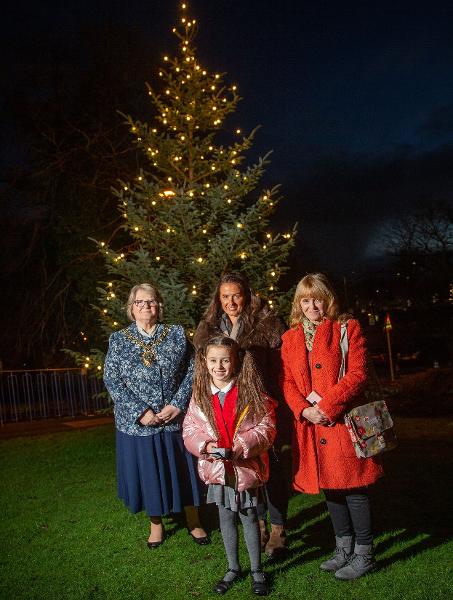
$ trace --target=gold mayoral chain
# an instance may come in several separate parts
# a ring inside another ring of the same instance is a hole
[[[146,344],[141,340],[132,335],[128,329],[123,329],[122,332],[128,339],[143,348],[143,352],[141,356],[143,364],[147,367],[151,367],[154,361],[157,357],[156,351],[157,347],[163,340],[166,336],[170,330],[170,325],[163,325],[163,331],[157,339],[153,340]]]

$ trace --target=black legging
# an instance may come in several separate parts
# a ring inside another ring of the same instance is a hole
[[[259,518],[265,520],[267,509],[269,512],[269,516],[271,524],[285,526],[288,504],[288,484],[285,470],[282,461],[281,453],[274,447],[269,450],[269,462],[270,474],[269,479],[264,488],[264,503],[259,503],[257,509]]]
[[[327,505],[335,533],[336,537],[355,536],[355,544],[364,545],[371,545],[373,541],[371,508],[369,495],[367,488],[355,488],[348,490],[324,490]]]

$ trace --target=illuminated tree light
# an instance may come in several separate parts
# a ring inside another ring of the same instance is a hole
[[[203,258],[202,257],[198,257],[197,260],[197,262],[202,263],[203,262]]]
[[[273,277],[276,275],[275,271],[273,271],[269,274]]]
[[[135,226],[134,229],[134,231],[138,232],[139,231],[139,227],[137,226]]]
[[[160,261],[161,259],[161,257],[160,256],[156,256],[155,259],[156,261]]]
[[[175,196],[175,192],[172,190],[164,190],[163,195],[168,198],[169,197]]]
[[[104,314],[107,314],[109,312],[107,311],[109,310],[105,309],[103,310]]]
[[[241,132],[240,128],[239,130],[238,128],[236,131],[237,134],[240,134]]]
[[[236,227],[240,229],[243,228],[243,224],[242,223],[238,223],[237,222]]]
[[[101,242],[100,244],[102,248],[103,247],[105,246],[105,242]]]
[[[98,365],[97,368],[97,370],[100,370],[98,371],[102,370],[102,367]]]

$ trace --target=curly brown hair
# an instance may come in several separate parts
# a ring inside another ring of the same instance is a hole
[[[213,326],[217,326],[223,313],[222,305],[220,299],[220,289],[223,284],[233,283],[239,286],[244,294],[245,300],[244,307],[241,316],[244,326],[245,331],[249,331],[252,327],[258,312],[269,314],[270,310],[260,297],[254,294],[250,287],[249,281],[245,275],[239,272],[228,272],[223,275],[218,282],[204,315],[204,320]]]
[[[265,415],[263,385],[251,353],[247,351],[243,351],[235,340],[226,336],[218,336],[208,340],[204,347],[196,352],[193,391],[193,398],[196,405],[200,407],[206,416],[211,427],[218,433],[216,425],[212,400],[211,381],[206,362],[206,358],[209,347],[215,346],[229,348],[237,366],[235,376],[237,377],[238,397],[236,408],[235,425],[238,418],[246,408],[259,418]]]

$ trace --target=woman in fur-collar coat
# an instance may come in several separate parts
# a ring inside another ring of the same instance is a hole
[[[285,323],[264,301],[251,290],[248,280],[242,273],[226,273],[219,280],[203,318],[200,322],[194,337],[194,344],[197,350],[204,347],[207,341],[215,336],[226,335],[236,340],[242,350],[248,350],[252,355],[266,392],[277,401],[282,400],[279,379],[281,364],[280,351],[282,334],[286,329]],[[281,451],[284,446],[289,446],[291,438],[291,416],[284,402],[279,402],[276,412],[277,424],[277,437],[269,454],[270,462],[270,476],[265,488],[266,505],[258,506],[262,548],[271,559],[277,553],[286,549],[285,523],[288,503],[288,471],[285,467],[288,461]],[[271,526],[270,537],[267,528],[267,510]]]

